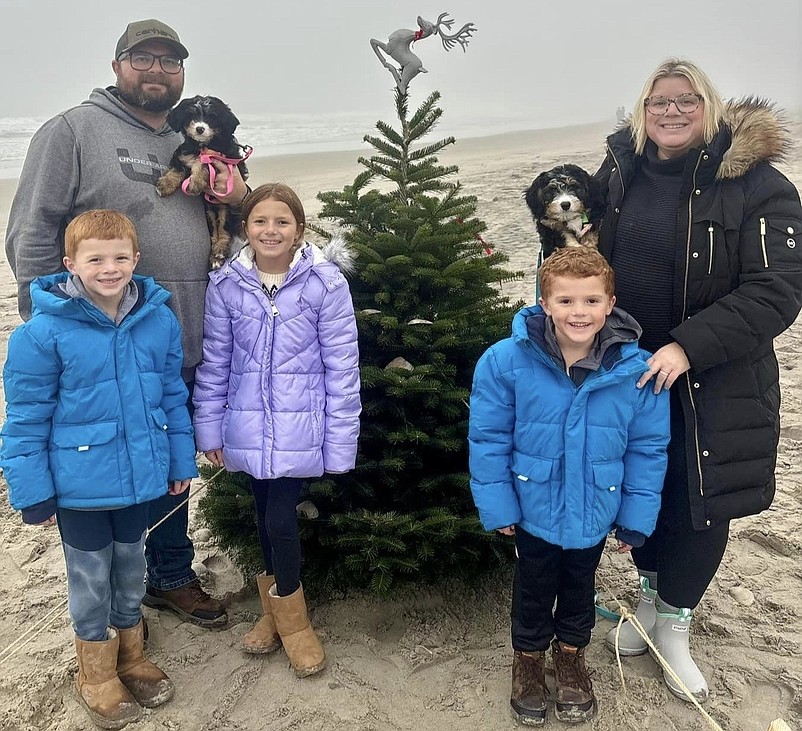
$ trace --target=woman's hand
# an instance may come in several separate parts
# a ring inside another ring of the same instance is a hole
[[[515,536],[515,527],[516,526],[512,525],[504,528],[497,529],[499,533],[508,536]]]
[[[204,453],[207,460],[217,467],[224,467],[223,453],[223,449],[214,449],[216,450],[211,450]]]
[[[663,388],[669,389],[681,375],[690,369],[690,363],[683,348],[677,342],[672,342],[661,348],[647,361],[649,368],[640,378],[635,386],[640,389],[654,377],[654,393],[659,394]]]
[[[172,482],[169,487],[168,491],[170,495],[178,495],[184,492],[189,488],[192,479],[186,479],[184,480],[177,480]]]

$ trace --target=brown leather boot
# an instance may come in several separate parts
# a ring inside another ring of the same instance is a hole
[[[554,639],[551,645],[557,695],[555,707],[555,714],[558,720],[570,723],[582,723],[594,718],[597,709],[597,705],[589,673],[585,663],[585,649],[571,646]]]
[[[119,644],[119,635],[111,627],[108,632],[108,639],[104,641],[84,641],[76,636],[75,641],[78,669],[76,676],[76,685],[79,699],[88,712],[91,719],[98,727],[106,729],[119,729],[141,718],[142,710],[138,703],[117,676],[116,667]]]
[[[221,627],[227,624],[228,618],[224,607],[221,602],[204,591],[197,580],[175,589],[169,590],[159,590],[148,585],[142,603],[146,606],[156,609],[170,609],[184,619],[202,627],[212,628]]]
[[[241,643],[241,648],[244,652],[252,654],[265,654],[273,651],[281,647],[281,639],[277,630],[268,595],[269,589],[276,583],[273,575],[260,574],[256,578],[263,611],[263,615],[257,622],[251,631],[244,636]]]
[[[117,658],[117,674],[121,681],[142,707],[154,708],[168,701],[173,696],[175,688],[173,683],[159,667],[145,658],[143,650],[144,638],[143,622],[141,621],[130,629],[117,629],[119,636],[119,650]]]
[[[530,726],[539,726],[544,724],[546,719],[548,692],[545,680],[545,651],[533,652],[525,652],[515,651],[512,669],[512,688],[510,702],[511,710],[513,715],[519,723]]]
[[[308,676],[323,670],[326,662],[325,654],[317,636],[309,624],[302,586],[289,596],[279,597],[276,592],[275,584],[267,591],[275,623],[283,645],[297,678]]]

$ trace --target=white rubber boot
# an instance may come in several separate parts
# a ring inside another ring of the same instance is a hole
[[[708,698],[708,685],[700,670],[690,655],[689,646],[689,631],[693,614],[692,610],[685,608],[677,608],[667,604],[658,597],[656,619],[655,624],[650,636],[656,648],[696,699],[701,702]],[[687,696],[668,673],[663,669],[664,680],[671,693],[688,702]]]
[[[641,572],[639,579],[640,586],[639,593],[639,601],[636,609],[635,616],[647,633],[651,632],[654,626],[656,617],[655,601],[657,594],[656,587],[656,572]],[[635,630],[629,621],[625,621],[621,625],[618,642],[620,656],[636,656],[645,654],[648,650],[646,642]],[[617,627],[613,627],[606,635],[605,644],[611,651],[615,652]]]

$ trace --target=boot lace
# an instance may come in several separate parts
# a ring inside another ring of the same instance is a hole
[[[577,687],[586,692],[590,693],[592,689],[591,673],[588,670],[585,664],[583,656],[578,653],[560,652],[555,666],[558,682],[562,685],[573,687]]]

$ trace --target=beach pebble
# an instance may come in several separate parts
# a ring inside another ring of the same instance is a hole
[[[201,562],[196,562],[192,564],[192,569],[199,578],[204,577],[208,572],[208,568]]]
[[[750,606],[754,604],[755,598],[753,592],[742,586],[734,586],[728,592],[737,603],[746,606]]]
[[[210,529],[206,528],[200,528],[194,532],[193,537],[193,541],[200,543],[208,542],[211,538],[212,534]]]

